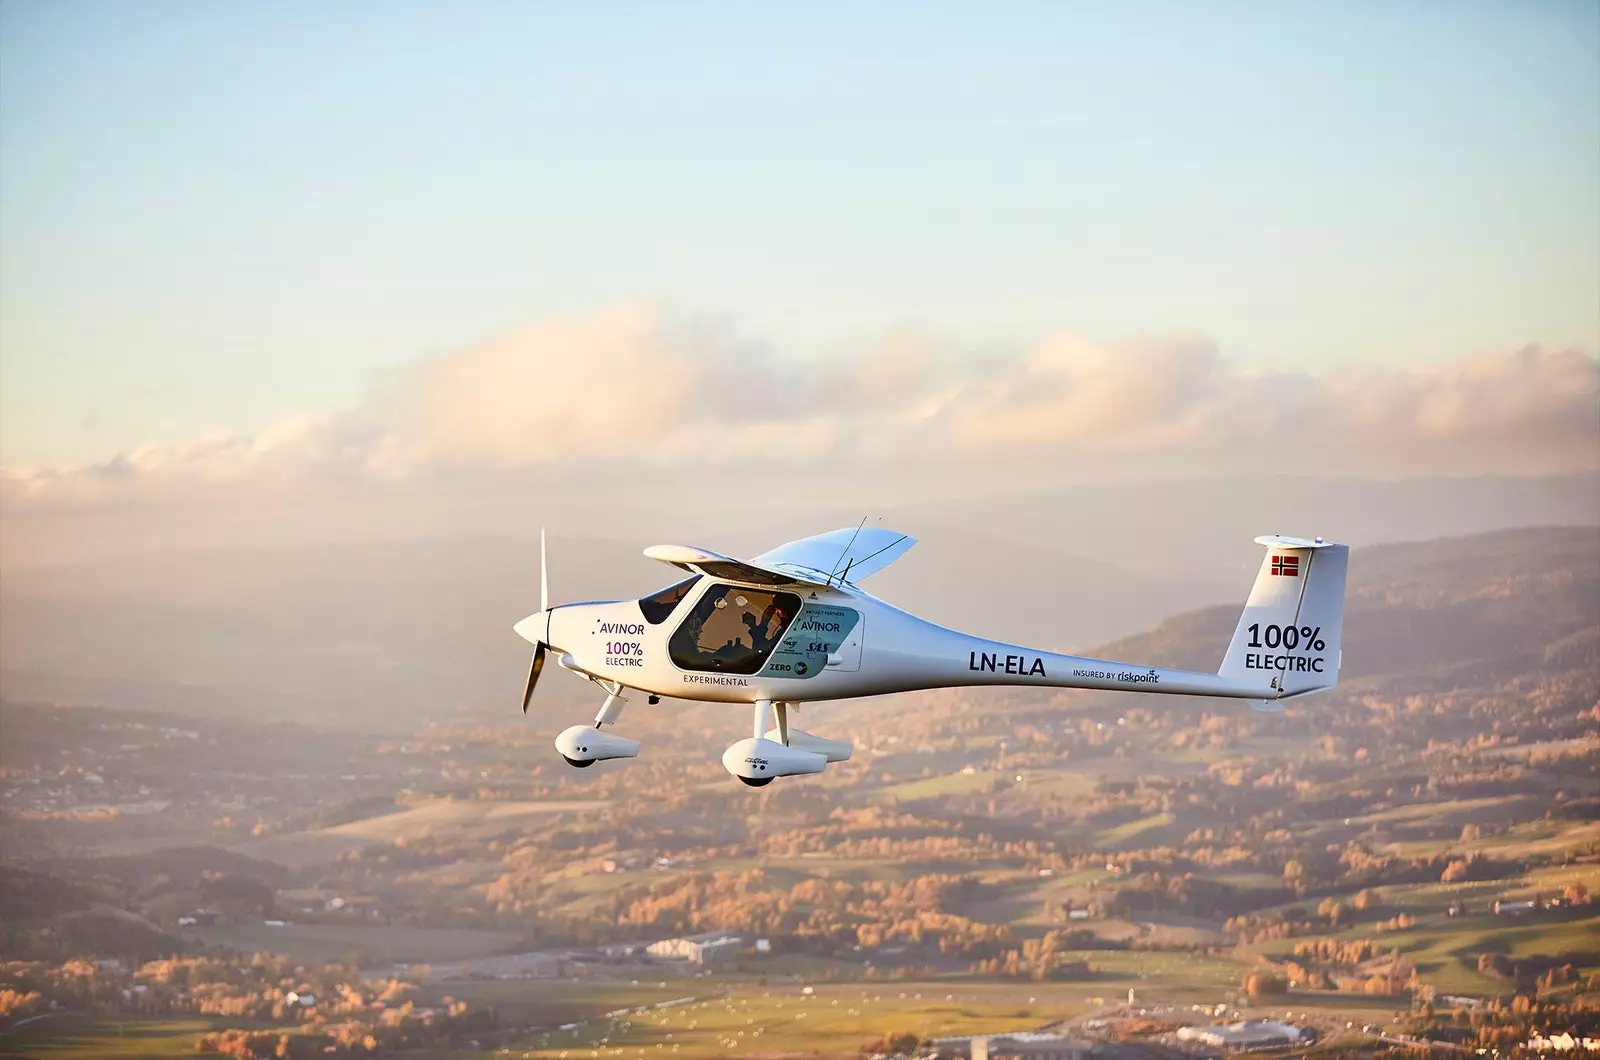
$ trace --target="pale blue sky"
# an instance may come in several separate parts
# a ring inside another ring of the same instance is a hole
[[[267,2],[4,2],[0,14],[0,448],[5,463],[73,462],[217,428],[251,431],[284,416],[353,404],[382,368],[543,317],[640,297],[730,318],[743,333],[796,360],[831,354],[906,322],[974,348],[1028,341],[1060,328],[1106,339],[1141,330],[1201,330],[1239,358],[1297,366],[1437,360],[1528,343],[1600,345],[1600,3],[1584,2],[824,4]]]

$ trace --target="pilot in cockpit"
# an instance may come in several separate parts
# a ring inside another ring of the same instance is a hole
[[[768,624],[747,611],[741,617],[750,634],[753,651],[760,653],[765,650],[769,642],[767,634]]]

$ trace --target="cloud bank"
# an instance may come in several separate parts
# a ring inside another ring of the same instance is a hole
[[[1323,374],[1266,370],[1228,358],[1200,334],[1140,335],[1106,343],[1063,332],[1024,349],[975,355],[912,333],[896,334],[844,358],[804,362],[787,359],[718,321],[679,316],[652,305],[628,303],[581,317],[545,320],[481,343],[396,368],[358,407],[297,417],[252,436],[227,433],[135,449],[93,466],[0,470],[0,502],[27,508],[96,505],[225,486],[265,490],[322,482],[391,482],[468,475],[600,475],[622,470],[656,478],[838,473],[887,478],[935,466],[983,475],[988,468],[1027,469],[1052,486],[1122,474],[1234,474],[1248,472],[1378,475],[1570,472],[1600,468],[1600,362],[1580,351],[1531,347],[1409,368],[1340,367]]]

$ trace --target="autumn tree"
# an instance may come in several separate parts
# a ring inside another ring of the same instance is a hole
[[[1256,971],[1245,976],[1242,985],[1246,993],[1253,998],[1282,995],[1288,993],[1288,982],[1286,977],[1279,973],[1270,971]]]
[[[1478,958],[1477,969],[1480,975],[1495,979],[1510,979],[1514,974],[1514,967],[1509,959],[1504,954],[1484,953]]]

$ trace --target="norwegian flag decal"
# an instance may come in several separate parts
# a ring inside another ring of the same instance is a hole
[[[1299,557],[1295,555],[1274,555],[1271,559],[1270,574],[1277,576],[1299,577]]]

